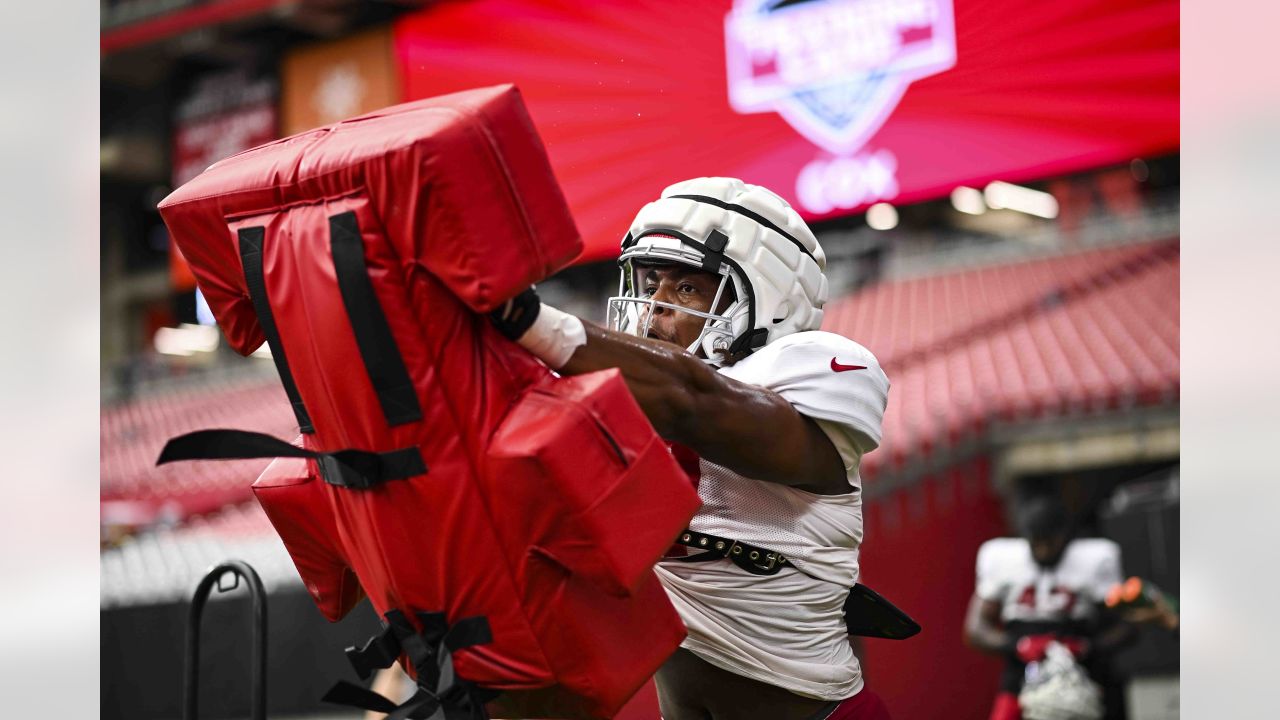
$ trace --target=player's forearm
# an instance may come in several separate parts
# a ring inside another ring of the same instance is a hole
[[[678,347],[654,340],[624,334],[585,323],[587,343],[577,348],[570,359],[559,371],[563,374],[571,375],[618,367],[633,395],[659,435],[669,440],[687,442],[685,421],[691,414],[700,384],[707,381],[701,375],[713,375],[712,371],[703,363]]]
[[[964,632],[965,643],[972,648],[988,654],[1006,654],[1012,640],[1010,634],[993,621],[999,611],[994,604],[975,595],[971,600],[966,613]]]
[[[625,334],[586,323],[578,318],[537,302],[536,294],[525,293],[491,316],[500,330],[564,376],[616,368],[658,434],[665,439],[681,443],[708,460],[758,480],[808,488],[827,495],[846,491],[843,463],[827,437],[776,394],[746,386],[737,387],[703,361],[674,344]]]
[[[691,421],[699,401],[718,390],[716,372],[681,348],[667,343],[620,333],[587,323],[572,315],[541,303],[531,287],[488,315],[499,331],[562,374],[571,375],[613,368],[618,368],[642,410],[662,437],[690,445],[695,451],[699,450],[688,430],[698,426]]]
[[[618,367],[638,403],[662,438],[683,444],[705,459],[753,479],[801,488],[820,494],[838,494],[849,491],[844,465],[833,445],[817,426],[799,416],[791,405],[774,393],[734,383],[691,354],[674,345],[586,325],[586,340],[559,370],[565,375]]]
[[[966,643],[972,648],[988,654],[1002,655],[1007,653],[1011,640],[1009,634],[999,628],[983,625],[982,626],[966,628],[965,637]]]

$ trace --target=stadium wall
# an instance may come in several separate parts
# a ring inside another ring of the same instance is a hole
[[[862,581],[895,603],[923,625],[920,635],[905,641],[865,640],[865,670],[868,683],[884,700],[895,718],[948,718],[954,720],[983,720],[988,716],[997,685],[1001,661],[965,647],[962,638],[965,611],[974,589],[976,553],[984,540],[1008,533],[1002,501],[993,488],[990,459],[983,455],[867,503],[864,510],[865,532],[862,556]]]

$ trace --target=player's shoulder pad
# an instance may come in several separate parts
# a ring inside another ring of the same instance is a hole
[[[813,418],[848,425],[871,441],[867,451],[879,445],[890,383],[875,357],[868,349],[843,336],[821,331],[804,331],[779,338],[732,366],[722,369],[723,373],[739,381],[764,387],[779,393],[803,414]]]
[[[1029,552],[1029,546],[1025,539],[1017,537],[996,537],[983,542],[978,551],[979,557],[986,557],[996,559],[1001,559],[1023,555]]]
[[[989,577],[1011,568],[1029,557],[1030,552],[1028,543],[1025,539],[1017,537],[996,537],[983,542],[979,549],[977,556],[977,566],[979,575]]]
[[[1121,556],[1121,549],[1118,543],[1108,538],[1096,537],[1074,538],[1070,544],[1069,550],[1072,554],[1084,559],[1097,562],[1114,562],[1118,564]]]

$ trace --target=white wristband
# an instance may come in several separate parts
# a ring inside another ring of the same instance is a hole
[[[568,362],[577,348],[586,344],[586,333],[582,321],[577,317],[545,304],[541,304],[538,316],[530,327],[516,342],[541,360],[554,370],[559,370]]]

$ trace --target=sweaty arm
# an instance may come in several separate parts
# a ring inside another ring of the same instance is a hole
[[[586,344],[578,348],[559,372],[570,375],[617,367],[644,412],[661,437],[687,446],[708,460],[750,478],[787,485],[819,494],[841,494],[850,492],[843,461],[832,442],[813,420],[803,415],[778,393],[724,376],[693,355],[669,343],[624,334],[586,324]]]
[[[843,460],[831,440],[820,427],[776,392],[728,378],[679,346],[651,339],[633,336],[594,326],[548,306],[535,307],[536,295],[524,295],[490,316],[499,329],[563,375],[573,375],[617,367],[634,397],[660,436],[688,447],[706,459],[752,479],[786,485],[819,494],[842,494],[850,491]]]
[[[975,590],[967,610],[964,626],[964,641],[969,647],[988,654],[999,655],[1010,653],[1017,638],[1005,629],[1002,619],[1002,600],[1008,596],[1013,584],[1008,580],[1007,569],[1010,565],[1010,555],[1021,549],[1018,541],[1005,538],[997,538],[985,542],[979,549],[976,560]]]

